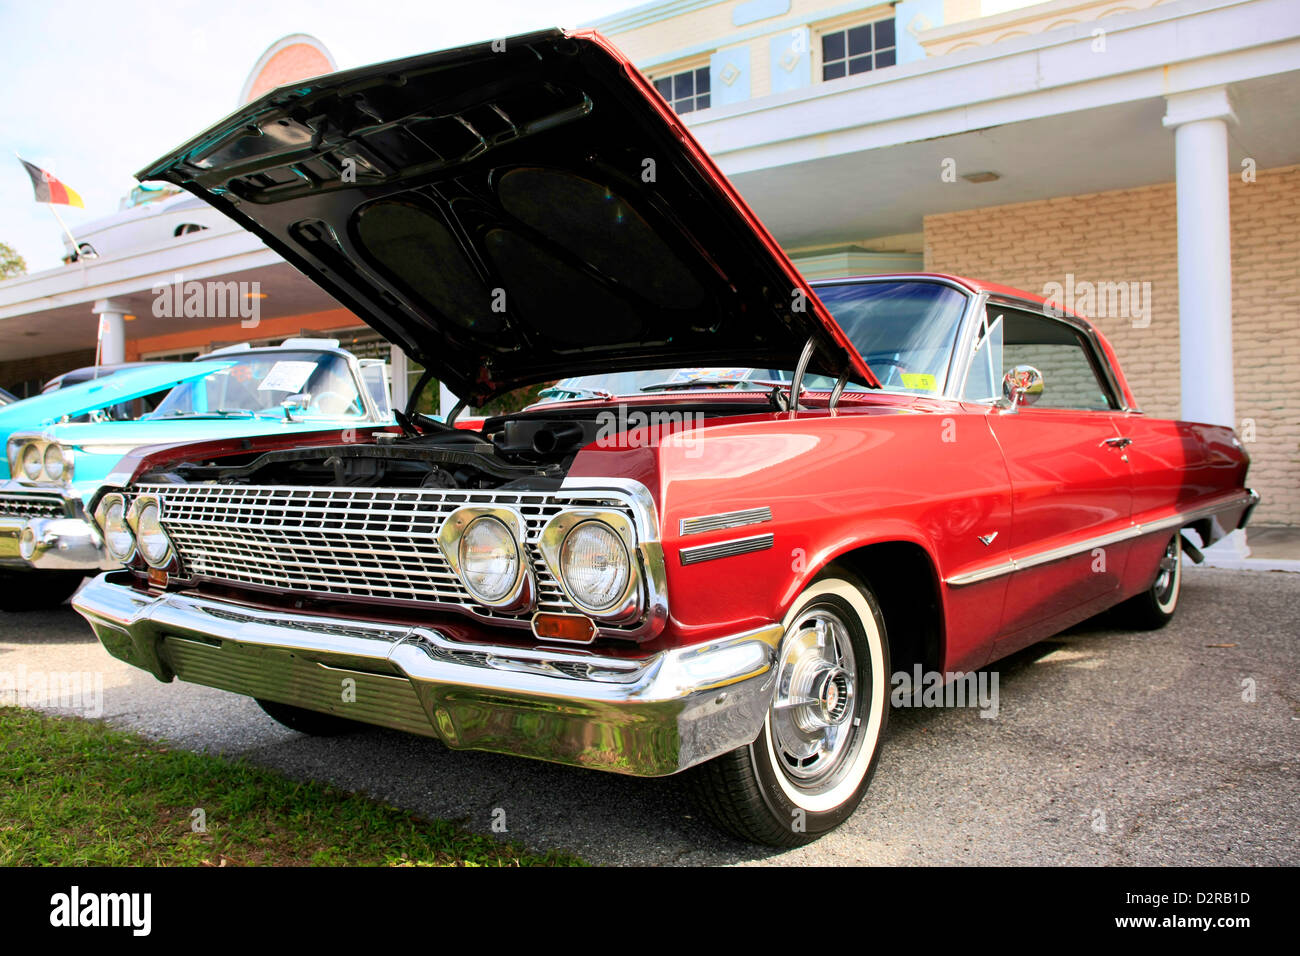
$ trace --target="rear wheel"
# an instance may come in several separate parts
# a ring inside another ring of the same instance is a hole
[[[254,698],[259,706],[272,718],[289,729],[312,736],[337,736],[357,732],[365,727],[361,723],[337,716],[264,699]]]
[[[17,612],[54,609],[60,606],[72,596],[85,578],[84,574],[74,571],[18,571],[14,572],[0,572],[0,611]]]
[[[776,672],[775,692],[761,732],[754,742],[690,770],[687,778],[702,812],[721,828],[749,841],[782,847],[806,845],[837,826],[852,814],[864,795],[874,769],[888,714],[887,687],[889,659],[884,622],[871,590],[849,576],[841,573],[826,575],[809,586],[787,617]]]
[[[1149,589],[1119,605],[1116,610],[1122,623],[1136,629],[1152,630],[1162,628],[1174,618],[1181,590],[1182,553],[1180,533],[1175,533],[1169,542],[1161,558],[1156,576]]]

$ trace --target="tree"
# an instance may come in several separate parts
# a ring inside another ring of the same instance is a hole
[[[0,242],[0,280],[6,279],[26,274],[27,268],[25,261],[13,248],[4,242]]]

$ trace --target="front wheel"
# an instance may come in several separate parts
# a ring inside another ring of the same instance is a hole
[[[888,643],[882,614],[871,590],[846,574],[833,572],[810,584],[787,617],[776,670],[774,696],[757,740],[688,771],[688,781],[702,812],[718,826],[745,840],[780,847],[806,845],[837,826],[850,816],[862,799],[874,770],[888,715]]]

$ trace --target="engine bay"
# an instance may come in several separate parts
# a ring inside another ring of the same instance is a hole
[[[425,416],[399,416],[404,434],[382,433],[367,441],[294,447],[178,464],[144,478],[171,482],[276,485],[318,485],[324,487],[405,487],[409,488],[550,490],[559,486],[580,449],[614,434],[610,421],[668,421],[661,416],[695,416],[695,420],[771,409],[761,393],[752,407],[745,403],[693,405],[638,406],[631,416],[618,417],[618,407],[523,412],[486,419],[480,430],[455,428]]]

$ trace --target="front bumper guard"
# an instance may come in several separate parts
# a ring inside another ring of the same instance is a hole
[[[704,644],[628,659],[581,652],[478,645],[451,640],[436,629],[265,610],[175,593],[147,593],[113,580],[112,574],[95,577],[72,601],[111,654],[168,682],[174,678],[437,738],[451,748],[484,750],[639,776],[660,776],[674,773],[754,741],[760,731],[772,696],[781,625],[773,624]]]

